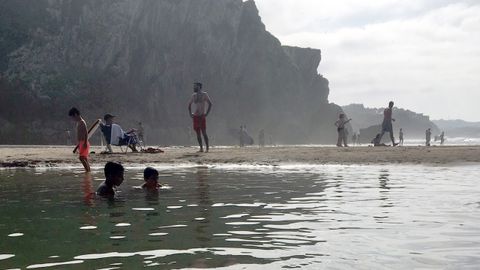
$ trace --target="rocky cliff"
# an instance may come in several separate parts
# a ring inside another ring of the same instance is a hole
[[[192,140],[190,120],[186,109],[194,81],[201,81],[215,103],[209,122],[209,129],[215,144],[223,144],[236,142],[228,132],[244,123],[253,134],[263,128],[277,143],[318,143],[332,142],[335,136],[332,124],[341,108],[328,102],[328,81],[316,72],[321,59],[319,50],[285,47],[265,29],[254,2],[238,0],[102,0],[2,0],[0,4],[0,123],[0,143],[64,143],[63,133],[72,126],[66,115],[70,106],[78,106],[90,122],[108,112],[118,115],[118,120],[125,128],[132,127],[140,120],[144,123],[150,143],[175,144],[189,144]]]

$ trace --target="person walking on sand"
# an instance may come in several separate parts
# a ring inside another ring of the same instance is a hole
[[[86,172],[91,172],[90,166],[88,160],[90,145],[88,138],[88,131],[87,126],[85,120],[81,116],[80,111],[74,107],[70,109],[68,114],[71,119],[76,122],[77,136],[77,143],[79,155],[79,159],[81,162]]]
[[[259,133],[259,145],[261,148],[265,147],[265,133],[264,129],[261,129]]]
[[[347,133],[345,127],[346,124],[348,123],[353,119],[346,120],[345,115],[343,113],[339,115],[339,121],[338,119],[335,123],[336,128],[337,127],[338,136],[337,147],[342,147],[342,142],[343,144],[343,146],[348,147],[347,142]]]
[[[202,134],[204,139],[206,147],[206,152],[209,152],[209,139],[206,130],[206,119],[210,112],[212,107],[212,103],[208,94],[202,90],[203,86],[201,83],[197,82],[194,85],[194,93],[191,98],[188,107],[189,113],[193,121],[193,129],[195,130],[200,148],[199,152],[203,152]],[[192,114],[192,105],[194,105],[194,109]],[[208,104],[208,108],[205,110],[206,104]]]
[[[431,128],[428,128],[426,131],[426,145],[427,147],[431,146]]]
[[[400,128],[399,135],[399,145],[403,146],[404,144],[404,135],[403,130],[404,129]]]
[[[398,145],[398,143],[395,143],[395,140],[393,132],[393,126],[392,122],[395,122],[395,119],[392,117],[393,113],[394,102],[390,100],[388,108],[384,110],[384,119],[382,125],[382,131],[380,135],[380,140],[382,139],[383,135],[387,132],[389,132],[393,147]]]
[[[445,141],[445,133],[443,130],[440,136],[440,144],[443,145],[444,145]]]

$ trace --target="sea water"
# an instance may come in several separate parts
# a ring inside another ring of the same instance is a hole
[[[170,269],[193,268],[256,269],[478,269],[480,262],[480,166],[333,166],[286,165],[271,167],[237,166],[161,168],[160,182],[171,186],[156,193],[147,193],[134,187],[142,184],[142,168],[129,168],[116,200],[110,201],[98,198],[92,194],[103,179],[102,170],[94,171],[91,176],[75,170],[0,170],[0,269]]]

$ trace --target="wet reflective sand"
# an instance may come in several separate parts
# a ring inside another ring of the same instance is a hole
[[[237,269],[291,268],[306,269],[476,269],[480,263],[480,166],[453,166],[445,167],[423,166],[292,166],[278,167],[254,167],[242,166],[179,168],[166,168],[161,171],[161,181],[172,188],[149,194],[134,188],[142,183],[142,168],[129,168],[117,201],[111,202],[97,198],[92,194],[103,179],[101,170],[86,176],[74,170],[0,170],[0,269],[144,269],[212,268]]]

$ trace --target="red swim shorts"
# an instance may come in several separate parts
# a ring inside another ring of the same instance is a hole
[[[196,116],[196,114],[193,118],[193,129],[197,132],[198,132],[202,130],[206,130],[206,117],[204,116]]]
[[[81,157],[88,158],[89,154],[90,146],[90,144],[87,140],[87,144],[85,148],[84,145],[84,141],[80,141],[79,144],[79,157]]]

